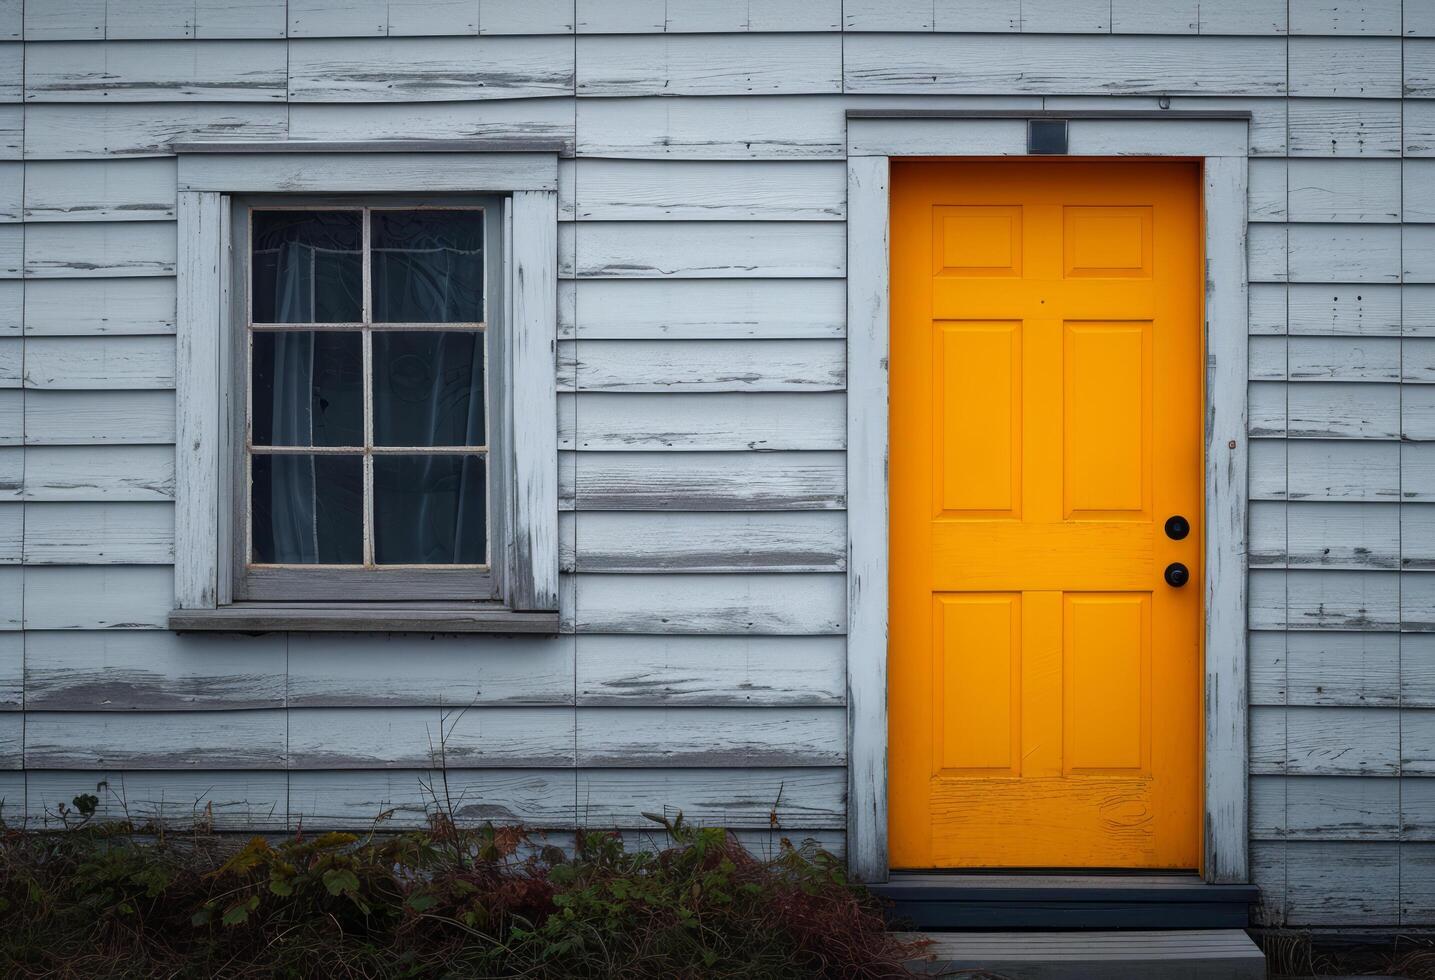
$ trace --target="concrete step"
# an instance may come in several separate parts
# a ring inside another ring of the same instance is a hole
[[[907,965],[913,974],[935,976],[969,973],[1020,980],[1159,980],[1266,980],[1265,956],[1244,931],[1234,929],[1206,930],[1031,932],[971,932],[903,933],[903,938],[930,940],[923,957]]]

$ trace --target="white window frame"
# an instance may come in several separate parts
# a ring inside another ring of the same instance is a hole
[[[397,141],[372,143],[183,143],[172,146],[178,158],[178,251],[175,607],[168,624],[176,630],[402,630],[553,633],[558,631],[558,497],[556,357],[557,281],[557,142],[496,143],[479,141]],[[296,200],[353,195],[498,195],[504,199],[502,313],[505,388],[489,396],[505,400],[507,480],[492,490],[508,514],[505,538],[491,542],[492,561],[504,586],[496,601],[235,602],[233,595],[233,528],[241,512],[232,490],[233,418],[246,404],[230,361],[236,324],[231,293],[236,269],[247,267],[247,257],[234,255],[230,224],[236,196],[296,194]]]
[[[1249,111],[893,110],[850,110],[847,114],[848,190],[848,624],[848,732],[849,736],[848,863],[855,878],[871,883],[889,880],[887,787],[888,527],[889,176],[891,159],[1018,157],[1027,155],[1028,120],[1043,118],[1067,121],[1069,159],[1126,157],[1199,160],[1203,175],[1205,397],[1204,414],[1205,505],[1204,596],[1203,877],[1212,884],[1249,882],[1247,653],[1247,484],[1248,276],[1246,260]]]

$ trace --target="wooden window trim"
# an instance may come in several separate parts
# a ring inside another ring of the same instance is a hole
[[[848,522],[848,865],[857,880],[879,882],[888,880],[887,745],[888,506],[889,178],[891,158],[1025,157],[1027,118],[1068,118],[1070,159],[1136,156],[1193,159],[1202,162],[1205,247],[1205,401],[1204,766],[1203,875],[1211,883],[1249,882],[1249,770],[1246,528],[1247,490],[1248,271],[1246,265],[1249,112],[1229,112],[1013,111],[851,110],[847,115],[848,229],[847,293],[848,359],[847,489],[849,513],[863,516]]]
[[[246,144],[240,153],[223,144],[179,146],[175,610],[169,626],[184,630],[391,630],[556,632],[558,628],[558,495],[555,368],[557,300],[557,152],[548,146],[462,144],[411,142],[402,146],[361,144]],[[493,400],[507,399],[508,474],[492,486],[506,513],[507,527],[493,536],[491,562],[502,583],[501,596],[491,601],[323,602],[235,602],[233,516],[238,513],[230,471],[235,435],[231,423],[244,400],[232,380],[227,339],[234,336],[232,297],[238,262],[231,238],[234,201],[243,194],[303,194],[306,198],[391,194],[398,201],[426,192],[502,197],[503,280],[498,291],[507,340],[503,353],[506,381]]]

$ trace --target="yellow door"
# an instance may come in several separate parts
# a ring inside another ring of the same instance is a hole
[[[1202,370],[1198,167],[1188,163],[1011,161],[896,163],[892,177],[890,740],[890,855],[897,868],[984,867],[1195,868],[1199,862],[1202,527]],[[1189,583],[1169,585],[1164,574],[1172,562],[1186,566]],[[1166,527],[1172,516],[1187,520],[1189,533]]]

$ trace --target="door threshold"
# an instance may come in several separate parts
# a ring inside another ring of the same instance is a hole
[[[885,883],[868,886],[873,893],[889,902],[889,921],[922,929],[1218,929],[1243,928],[1248,924],[1250,906],[1259,900],[1259,891],[1254,885],[1208,884],[1194,873],[1144,872],[1113,874],[1072,873],[1068,868],[1055,873],[983,873],[966,870],[961,873],[898,871]]]

